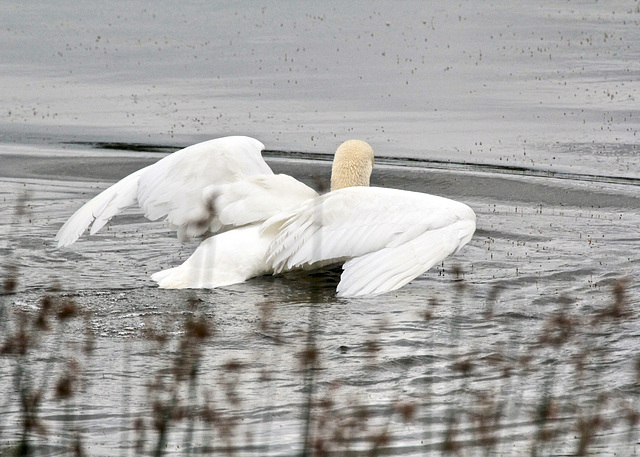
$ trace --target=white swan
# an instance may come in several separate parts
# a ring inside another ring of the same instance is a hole
[[[210,288],[239,283],[256,276],[283,272],[295,269],[310,269],[341,262],[344,270],[337,288],[338,296],[350,297],[379,294],[397,289],[458,250],[470,240],[475,230],[475,214],[467,205],[440,197],[402,190],[368,187],[374,161],[372,148],[363,141],[351,140],[342,144],[335,153],[331,179],[331,192],[320,196],[312,189],[287,175],[275,175],[261,157],[262,143],[249,137],[225,137],[197,144],[178,151],[124,178],[85,204],[62,226],[56,237],[59,247],[71,245],[92,224],[91,235],[125,207],[138,203],[147,217],[153,220],[165,217],[182,238],[198,236],[208,232],[219,233],[204,240],[192,255],[180,266],[155,273],[152,277],[162,288]]]

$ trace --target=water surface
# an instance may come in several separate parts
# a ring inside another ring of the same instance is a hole
[[[0,69],[0,207],[0,250],[6,279],[17,271],[17,291],[2,297],[2,342],[15,333],[21,315],[36,319],[44,294],[73,299],[86,315],[54,324],[19,366],[16,354],[0,357],[0,439],[8,448],[20,441],[21,408],[15,381],[20,375],[24,386],[47,387],[38,414],[48,433],[30,437],[41,455],[64,455],[77,436],[88,455],[133,455],[138,438],[148,453],[157,444],[153,405],[177,392],[180,405],[208,406],[218,412],[217,421],[177,419],[170,424],[165,451],[181,455],[187,447],[243,455],[298,455],[302,446],[310,397],[313,401],[312,436],[338,450],[369,451],[376,446],[389,455],[437,455],[456,448],[464,455],[521,455],[535,448],[539,455],[576,454],[585,428],[595,437],[587,449],[595,455],[634,455],[638,434],[630,413],[638,408],[637,385],[640,194],[637,109],[640,42],[638,2],[449,3],[379,2],[293,6],[273,2],[259,7],[250,2],[215,6],[197,2],[170,4],[114,2],[98,7],[82,3],[51,1],[32,6],[9,1],[3,9],[3,53]],[[189,143],[235,132],[255,136],[266,144],[268,164],[319,189],[327,184],[332,150],[347,137],[368,140],[378,155],[373,184],[441,195],[468,203],[478,215],[477,235],[461,252],[394,293],[366,299],[336,299],[337,272],[267,277],[212,291],[167,291],[157,289],[148,275],[186,260],[198,242],[180,243],[162,222],[148,222],[135,210],[128,211],[95,236],[82,238],[69,249],[56,250],[53,238],[61,225],[81,204],[113,182]],[[180,344],[185,320],[203,317],[215,332],[195,348],[202,350],[196,384],[172,384],[177,359],[189,360]],[[72,359],[80,366],[74,397],[56,400],[54,388]],[[489,427],[495,442],[483,441],[482,413],[489,408],[501,419]],[[315,370],[305,370],[304,354],[310,343],[319,350]],[[150,328],[168,336],[164,345],[150,337]],[[335,435],[341,430],[352,434],[340,442]],[[367,422],[348,428],[354,417]],[[83,352],[88,340],[94,351]]]

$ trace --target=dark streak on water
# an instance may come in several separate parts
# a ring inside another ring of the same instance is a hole
[[[563,172],[519,166],[463,162],[452,160],[439,160],[424,158],[405,158],[377,155],[375,163],[387,165],[416,167],[420,168],[492,173],[520,176],[575,180],[582,181],[640,186],[640,178],[592,174],[573,172]],[[174,146],[155,144],[115,142],[85,142],[80,141],[66,143],[75,146],[91,147],[95,149],[146,152],[153,152],[170,153],[178,149]],[[332,154],[264,149],[263,154],[266,158],[279,158],[327,161],[332,161]],[[629,150],[635,150],[634,146],[629,145]]]

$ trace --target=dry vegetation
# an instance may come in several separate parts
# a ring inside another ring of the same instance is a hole
[[[306,404],[301,404],[300,455],[393,455],[393,424],[404,423],[424,427],[424,455],[510,455],[509,429],[518,423],[530,431],[519,438],[532,456],[553,455],[559,443],[571,443],[574,455],[586,457],[606,434],[616,431],[616,440],[626,439],[629,448],[636,442],[638,425],[637,392],[622,391],[603,386],[608,348],[597,343],[596,335],[613,331],[619,322],[637,318],[630,309],[625,280],[615,282],[609,306],[590,316],[579,316],[561,302],[557,311],[548,315],[536,340],[517,359],[498,353],[463,352],[452,350],[449,367],[462,381],[462,393],[448,408],[444,428],[431,416],[433,393],[427,383],[422,399],[404,398],[399,391],[391,403],[379,406],[387,409],[386,423],[371,419],[371,407],[342,395],[339,382],[318,386],[315,375],[324,357],[316,343],[312,318],[304,349],[298,353],[300,382],[305,384]],[[1,401],[4,412],[18,410],[20,436],[16,441],[13,427],[2,424],[0,439],[5,443],[1,455],[46,455],[42,445],[51,431],[41,412],[46,403],[54,403],[67,412],[66,446],[71,455],[86,455],[82,432],[74,427],[73,415],[86,400],[81,384],[87,381],[83,370],[92,354],[94,339],[89,323],[92,318],[56,286],[40,299],[37,312],[19,312],[7,308],[18,277],[16,268],[6,268],[3,293],[0,353],[3,370],[10,370],[14,393]],[[188,309],[177,338],[160,328],[147,330],[145,336],[153,347],[154,356],[167,359],[165,366],[147,381],[148,414],[131,418],[131,443],[124,445],[137,455],[164,455],[169,434],[182,435],[180,450],[184,455],[199,454],[242,455],[244,451],[260,453],[236,431],[243,417],[243,372],[251,368],[238,361],[228,361],[212,386],[210,373],[204,377],[200,365],[206,342],[218,337],[212,323],[198,308],[202,305],[196,298],[185,305]],[[264,303],[258,331],[270,336],[275,346],[281,344],[278,325],[269,319],[274,303]],[[384,330],[384,325],[372,331],[371,340],[363,342],[371,369],[375,368]],[[491,381],[475,382],[473,377],[482,364],[491,366],[497,375]],[[84,341],[67,342],[64,334],[71,325],[84,327]],[[557,373],[558,358],[571,358],[572,373]],[[530,402],[522,389],[532,389],[531,379],[543,379],[542,384],[535,385],[536,401]],[[425,304],[424,320],[436,319],[438,304]],[[265,371],[260,374],[267,392],[273,374]],[[496,319],[490,305],[486,307],[486,320]],[[640,381],[640,359],[631,362]],[[555,387],[562,376],[562,391]],[[194,440],[194,430],[198,430],[198,446]],[[464,281],[455,285],[464,289]]]
[[[640,358],[628,361],[629,371],[635,374],[634,385],[623,387],[607,385],[612,376],[608,363],[612,350],[602,336],[614,334],[620,326],[638,323],[625,278],[614,281],[608,306],[585,316],[561,296],[554,310],[547,313],[540,330],[524,329],[527,344],[512,350],[485,352],[452,344],[445,369],[424,363],[425,379],[446,375],[459,382],[461,394],[447,399],[444,416],[442,403],[427,380],[419,397],[405,395],[399,388],[390,401],[374,406],[344,392],[340,382],[317,382],[325,356],[317,343],[316,322],[319,306],[309,306],[311,314],[302,349],[298,352],[297,373],[304,392],[304,402],[300,403],[299,456],[403,455],[405,451],[429,456],[522,455],[600,455],[609,445],[624,452],[634,448],[638,438],[638,386],[640,382]],[[91,402],[85,383],[100,384],[99,378],[90,379],[85,370],[93,355],[96,340],[90,326],[92,318],[59,286],[53,285],[28,312],[10,306],[21,276],[17,262],[9,261],[4,265],[0,303],[0,365],[8,397],[0,399],[0,455],[48,455],[47,441],[54,433],[68,455],[89,455],[83,429],[77,425],[83,404]],[[162,456],[168,452],[168,440],[182,443],[172,454],[262,455],[270,453],[269,444],[259,443],[239,431],[244,417],[243,384],[245,372],[257,372],[266,396],[273,389],[274,369],[250,367],[238,360],[227,361],[220,373],[203,373],[202,362],[206,345],[221,337],[197,297],[185,303],[185,313],[177,335],[156,322],[143,333],[155,358],[164,361],[153,376],[146,380],[146,408],[138,408],[126,418],[130,440],[121,444],[121,454]],[[272,318],[278,303],[264,301],[255,330],[270,340],[275,352],[283,343],[279,321]],[[382,362],[380,355],[386,330],[384,323],[370,330],[370,338],[362,343],[367,368],[373,372]],[[395,434],[404,424],[419,430],[423,438],[412,449],[394,449]],[[504,319],[495,309],[501,291],[495,288],[487,295],[482,325],[492,326]],[[433,300],[425,304],[421,318],[426,326],[441,318],[442,305]],[[470,287],[460,271],[453,271],[457,299],[462,310]],[[41,411],[52,408],[64,412],[64,430],[53,430]],[[451,342],[464,337],[452,323]],[[24,211],[20,204],[14,218],[22,218]],[[7,418],[19,418],[19,424],[9,423]],[[69,340],[70,332],[83,338]],[[278,438],[276,430],[269,436],[276,442]],[[317,300],[311,292],[309,304]]]

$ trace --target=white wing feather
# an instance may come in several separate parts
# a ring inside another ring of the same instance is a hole
[[[467,219],[456,222],[450,226],[426,232],[411,240],[394,248],[387,248],[347,261],[343,266],[344,271],[337,289],[338,296],[350,296],[374,295],[398,289],[456,251],[468,242],[475,230],[475,222]]]
[[[68,246],[74,243],[92,223],[91,234],[94,234],[108,222],[115,214],[117,214],[125,208],[136,203],[136,195],[138,184],[138,180],[148,167],[140,170],[124,178],[101,193],[85,204],[70,217],[57,233],[55,240],[58,241],[58,247]]]
[[[220,224],[210,212],[203,201],[203,191],[207,186],[233,183],[257,175],[272,175],[273,173],[261,156],[263,144],[254,138],[236,136],[215,139],[187,147],[172,154],[151,165],[128,176],[107,189],[84,205],[65,223],[56,236],[59,248],[73,244],[92,223],[91,235],[95,233],[124,208],[138,203],[148,218],[154,220],[164,217],[179,230],[180,236],[193,236],[202,234],[210,228],[215,231],[220,228]]]
[[[274,233],[274,239],[269,248],[268,263],[272,263],[276,273],[296,268],[313,267],[322,264],[346,261],[337,294],[343,296],[373,295],[397,289],[467,243],[475,230],[475,213],[464,204],[436,196],[393,189],[354,187],[339,190],[305,203],[291,212],[277,215],[266,221],[262,233]]]
[[[257,175],[225,186],[211,186],[205,189],[205,195],[209,194],[208,202],[223,226],[240,226],[252,223],[264,221],[275,214],[285,211],[306,201],[318,197],[317,192],[288,175],[281,174],[275,175]]]
[[[260,141],[248,137],[226,137],[208,141],[187,147],[168,156],[152,166],[139,180],[138,201],[147,218],[154,220],[164,217],[174,226],[179,227],[194,219],[202,216],[202,193],[207,186],[233,183],[255,175],[273,173],[262,157],[261,152],[264,146]]]

